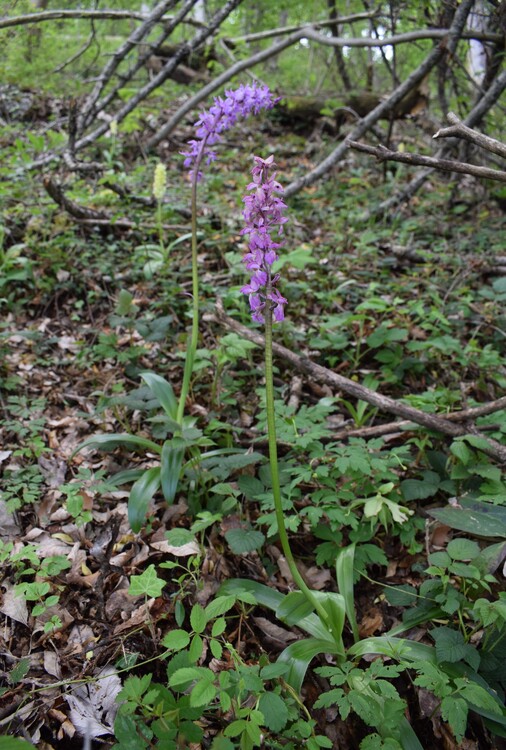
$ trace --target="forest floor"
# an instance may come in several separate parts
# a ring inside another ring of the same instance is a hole
[[[61,171],[53,175],[74,202],[105,213],[104,221],[79,220],[53,203],[36,172],[17,172],[24,147],[7,128],[3,145],[8,163],[2,174],[3,221],[1,354],[0,557],[2,561],[0,659],[4,667],[0,732],[31,739],[43,750],[81,747],[83,733],[100,738],[102,748],[112,746],[116,694],[129,675],[151,675],[152,683],[167,684],[168,634],[175,630],[202,637],[198,664],[215,672],[265,665],[302,634],[295,626],[283,625],[268,609],[238,602],[226,613],[224,631],[198,628],[193,613],[208,607],[224,582],[236,577],[257,581],[285,593],[294,587],[278,545],[267,470],[262,352],[215,315],[219,299],[227,315],[253,328],[240,287],[243,282],[241,207],[254,155],[275,155],[280,183],[287,185],[333,147],[332,139],[317,132],[295,135],[266,119],[259,130],[251,122],[232,133],[199,186],[199,253],[202,319],[196,368],[187,405],[202,451],[236,450],[187,465],[172,506],[156,494],[140,534],[132,533],[126,516],[130,484],[114,483],[117,471],[156,467],[157,455],[150,450],[77,448],[98,434],[128,433],[162,443],[169,432],[158,402],[139,376],[147,370],[163,376],[179,394],[191,305],[190,190],[176,142],[161,156],[169,172],[163,213],[165,257],[159,267],[148,266],[159,245],[154,206],[149,204],[155,161],[144,157],[140,130],[110,140],[89,157],[104,162],[104,172],[81,176]],[[286,322],[274,328],[277,342],[344,376],[424,411],[442,414],[498,400],[505,393],[506,277],[504,273],[504,214],[483,185],[434,176],[409,204],[376,221],[363,215],[411,178],[408,168],[381,166],[352,153],[326,179],[290,200],[279,286],[288,299]],[[430,510],[463,507],[462,499],[489,503],[504,525],[506,488],[497,464],[476,445],[413,426],[376,436],[359,431],[394,421],[394,417],[294,370],[283,358],[276,358],[275,380],[285,511],[296,558],[314,590],[336,591],[335,562],[340,548],[355,543],[355,606],[360,640],[381,635],[398,626],[410,608],[399,592],[416,592],[428,576],[460,596],[458,606],[417,621],[407,634],[415,642],[434,644],[433,627],[459,633],[463,643],[478,652],[485,625],[470,619],[477,598],[496,599],[504,589],[501,551],[473,582],[441,567],[427,575],[428,555],[444,552],[453,539],[466,539],[482,549],[506,536],[436,521]],[[475,712],[459,742],[441,714],[439,702],[405,670],[391,680],[425,749],[501,747]],[[316,657],[304,681],[302,696],[317,731],[337,747],[354,749],[371,730],[354,712],[344,721],[335,707],[312,708],[330,682],[313,668],[334,663],[331,658]],[[187,736],[181,747],[207,747],[230,720],[230,710],[211,703],[194,719],[203,737]],[[282,729],[264,728],[264,747],[299,746],[293,717],[300,712],[289,696],[290,719]],[[476,421],[486,435],[505,444],[506,412],[504,408]],[[134,713],[148,724],[154,720],[145,693]],[[407,139],[417,125],[407,123],[399,129]],[[370,498],[378,500],[377,512],[364,510]],[[244,709],[258,688],[245,689]],[[131,748],[154,746],[147,737]],[[129,190],[122,199],[112,187]],[[345,628],[345,646],[354,640]],[[347,439],[342,430],[359,430]]]

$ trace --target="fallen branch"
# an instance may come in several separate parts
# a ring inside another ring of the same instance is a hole
[[[451,137],[455,137],[467,140],[490,152],[506,158],[506,145],[499,141],[476,131],[466,125],[453,113],[449,112],[446,118],[452,126],[438,130],[433,136],[433,139]]]
[[[426,156],[404,152],[393,151],[383,146],[374,147],[363,143],[351,140],[347,140],[348,146],[353,149],[376,156],[381,161],[392,161],[404,163],[411,165],[425,166],[442,171],[454,172],[473,175],[477,177],[506,182],[506,172],[485,167],[477,166],[467,163],[452,160]],[[443,131],[438,131],[440,135]],[[471,130],[471,133],[476,132]]]
[[[414,429],[415,425],[411,420],[401,420],[374,426],[357,428],[353,427],[342,429],[332,434],[332,439],[346,439],[349,437],[374,437],[393,434],[402,431]],[[444,415],[444,419],[453,422],[473,422],[476,418],[496,412],[506,408],[506,396],[479,406],[448,413]]]
[[[297,372],[305,372],[318,382],[325,383],[336,389],[343,391],[380,409],[435,431],[455,437],[472,434],[480,436],[484,442],[483,451],[496,460],[506,463],[506,447],[494,440],[485,437],[476,428],[461,425],[438,415],[433,415],[422,411],[365,387],[326,368],[313,362],[306,357],[300,356],[283,346],[273,343],[273,352],[296,367]],[[258,332],[251,330],[224,314],[221,304],[217,304],[217,313],[207,319],[214,319],[219,323],[236,332],[243,337],[261,347],[265,347],[264,337]]]

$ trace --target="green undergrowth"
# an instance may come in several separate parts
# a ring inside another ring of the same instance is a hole
[[[49,200],[31,173],[16,173],[22,158],[35,158],[44,145],[33,140],[31,154],[13,139],[3,170],[14,169],[13,194],[3,185],[0,299],[6,314],[0,327],[0,374],[4,384],[1,498],[23,526],[50,491],[70,522],[94,535],[101,518],[128,495],[136,530],[145,542],[165,524],[170,552],[126,569],[131,595],[146,603],[146,628],[152,640],[151,653],[126,640],[110,660],[122,677],[114,733],[118,749],[177,748],[204,741],[214,750],[333,747],[326,730],[330,715],[353,727],[353,737],[363,750],[417,748],[430,724],[413,697],[419,688],[432,693],[432,713],[448,724],[458,744],[472,731],[469,715],[479,716],[490,735],[506,736],[502,668],[506,646],[506,604],[500,573],[506,547],[506,481],[477,435],[451,439],[412,424],[386,436],[335,437],[338,431],[376,426],[391,418],[369,405],[302,377],[277,358],[274,376],[283,511],[295,551],[314,587],[330,592],[328,614],[333,626],[333,641],[294,591],[275,552],[278,532],[265,445],[266,418],[261,351],[212,319],[218,297],[229,315],[249,326],[249,315],[242,294],[240,198],[249,180],[240,144],[232,142],[222,158],[225,166],[202,185],[199,251],[203,320],[184,424],[175,425],[172,401],[180,389],[190,293],[189,219],[181,211],[191,200],[178,160],[168,161],[167,199],[162,208],[165,254],[156,254],[157,232],[153,209],[124,201],[106,185],[112,181],[145,198],[150,196],[153,163],[131,162],[118,143],[110,145],[107,172],[96,183],[66,175],[65,188],[73,200],[131,220],[131,228],[78,226]],[[492,202],[452,204],[450,185],[434,177],[434,189],[394,216],[363,222],[363,207],[373,206],[409,175],[387,173],[385,181],[359,158],[350,174],[342,172],[290,201],[290,221],[278,270],[288,302],[286,322],[276,328],[276,341],[347,377],[426,412],[441,414],[493,401],[504,393],[506,279],[493,272],[494,256],[502,251],[503,218]],[[47,615],[42,631],[58,633],[61,623],[51,609],[69,595],[64,578],[66,556],[37,557],[37,539],[0,549],[6,576],[26,602],[31,618]],[[70,469],[58,477],[44,468],[57,451],[52,433],[62,405],[80,433],[66,456]],[[296,173],[290,156],[303,142],[288,137],[272,146],[284,184]],[[505,443],[506,408],[477,419],[484,435]],[[211,595],[205,585],[216,554],[226,561]],[[284,646],[263,634],[259,616],[282,628]],[[168,503],[184,504],[184,513],[162,521]],[[151,599],[169,602],[158,619],[147,606]],[[30,673],[10,671],[4,693]],[[71,461],[71,454],[84,439],[90,451]],[[311,680],[318,680],[318,698],[312,697]],[[422,643],[408,639],[414,628]],[[414,730],[404,717],[410,709]],[[417,253],[405,258],[398,248]]]

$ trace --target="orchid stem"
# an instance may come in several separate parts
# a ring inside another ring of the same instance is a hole
[[[321,621],[330,630],[328,623],[328,614],[317,598],[307,585],[299,571],[292,553],[286,529],[280,488],[275,419],[273,375],[272,338],[272,311],[268,304],[264,310],[265,324],[265,376],[266,404],[269,454],[273,497],[279,536],[283,552],[293,579],[300,590],[317,613]]]
[[[191,210],[192,214],[191,223],[192,278],[192,325],[189,346],[187,347],[182,386],[178,404],[177,419],[178,424],[182,427],[185,407],[190,385],[198,342],[199,326],[199,283],[197,249],[197,177],[201,159],[197,159],[195,165],[194,172],[192,177],[191,204]]]

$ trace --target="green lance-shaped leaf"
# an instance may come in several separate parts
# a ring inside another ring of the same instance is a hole
[[[342,655],[335,642],[329,638],[325,640],[314,638],[303,639],[291,644],[282,652],[278,658],[278,662],[284,663],[289,665],[289,670],[285,677],[288,684],[295,690],[300,693],[305,675],[311,661],[320,653]]]
[[[160,467],[155,467],[145,471],[143,475],[135,482],[131,489],[128,504],[128,517],[131,528],[135,533],[139,532],[145,519],[148,507],[151,500],[154,495],[160,487]]]
[[[115,449],[120,446],[133,447],[141,447],[159,454],[161,450],[160,446],[156,443],[148,439],[131,435],[127,433],[112,433],[110,434],[103,434],[88,438],[74,451],[73,456],[84,448],[91,447],[106,451]]]
[[[162,377],[152,372],[144,372],[141,376],[161,405],[168,417],[177,421],[177,412],[178,404],[171,385]]]
[[[162,490],[165,499],[170,505],[174,500],[179,481],[183,459],[185,448],[185,441],[181,438],[176,436],[171,439],[164,442],[162,449],[160,472]]]
[[[336,573],[338,588],[340,593],[344,598],[346,614],[349,623],[352,630],[354,640],[356,643],[359,639],[358,627],[356,619],[354,600],[354,585],[353,583],[355,544],[351,544],[340,551],[336,560]]]

